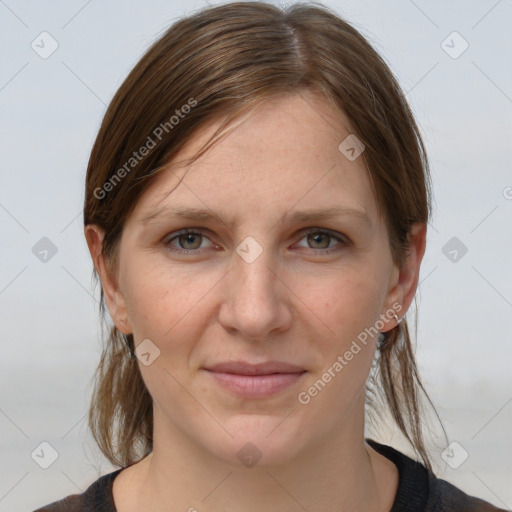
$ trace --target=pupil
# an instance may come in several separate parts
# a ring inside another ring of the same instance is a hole
[[[200,243],[198,244],[196,239],[196,243],[194,246],[194,238],[199,239],[197,235],[189,233],[181,235],[181,244],[184,249],[195,249],[199,247]],[[185,245],[189,244],[189,243],[193,245],[193,247],[183,247],[183,245]]]
[[[313,239],[313,243],[319,243],[321,244],[321,247],[319,248],[325,248],[329,245],[328,240],[328,235],[322,233],[318,233],[316,234],[310,235],[311,239]],[[327,244],[323,243],[325,244],[322,245],[321,242],[322,236],[326,242],[327,240]],[[320,238],[320,242],[319,241]]]

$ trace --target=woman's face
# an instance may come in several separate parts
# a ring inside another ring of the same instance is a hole
[[[142,376],[154,401],[155,447],[165,438],[179,449],[187,446],[231,464],[283,463],[342,437],[362,436],[365,384],[374,356],[378,329],[383,332],[395,327],[394,311],[402,318],[413,297],[423,250],[420,242],[418,257],[402,273],[393,265],[386,228],[378,212],[364,158],[349,138],[342,152],[338,146],[351,134],[347,119],[334,114],[325,101],[311,94],[278,97],[258,107],[244,122],[191,166],[165,170],[142,196],[125,225],[119,247],[118,290],[106,290],[108,305],[117,327],[126,333],[133,332]],[[191,157],[217,128],[217,122],[200,131],[177,157]]]

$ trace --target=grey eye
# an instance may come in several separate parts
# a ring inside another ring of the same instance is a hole
[[[198,249],[201,245],[202,235],[198,233],[186,233],[178,236],[177,238],[179,242],[179,246],[184,249]]]

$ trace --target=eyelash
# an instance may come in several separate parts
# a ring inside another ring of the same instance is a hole
[[[206,238],[208,238],[206,234],[201,229],[187,228],[176,233],[163,244],[173,252],[185,255],[190,254],[197,254],[203,251],[200,249],[189,249],[175,248],[171,243],[173,240],[178,239],[181,235],[190,234],[200,235]],[[347,238],[339,234],[335,234],[331,231],[320,228],[309,228],[304,234],[304,235],[300,240],[305,238],[311,234],[319,234],[326,235],[336,240],[345,246],[349,246],[350,242]],[[317,252],[317,251],[324,254],[328,254],[340,250],[339,248],[321,249],[316,249],[310,248],[310,250]]]

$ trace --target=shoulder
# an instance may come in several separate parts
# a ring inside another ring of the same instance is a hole
[[[71,495],[61,500],[54,502],[36,510],[35,512],[96,512],[100,510],[103,512],[116,512],[113,499],[112,491],[113,481],[122,469],[119,469],[115,471],[100,477],[88,487],[84,493]]]
[[[54,502],[38,509],[34,512],[76,512],[84,510],[84,502],[83,495],[74,494],[67,497],[61,500]]]
[[[427,510],[434,512],[444,512],[460,510],[466,512],[504,512],[504,510],[496,507],[478,498],[470,496],[445,480],[439,479],[432,475],[431,482],[431,507]]]
[[[370,446],[393,462],[399,471],[399,483],[397,492],[391,512],[505,512],[505,510],[496,507],[478,498],[470,496],[445,480],[438,478],[423,465],[400,452],[392,447],[380,444],[368,439],[367,441]]]

